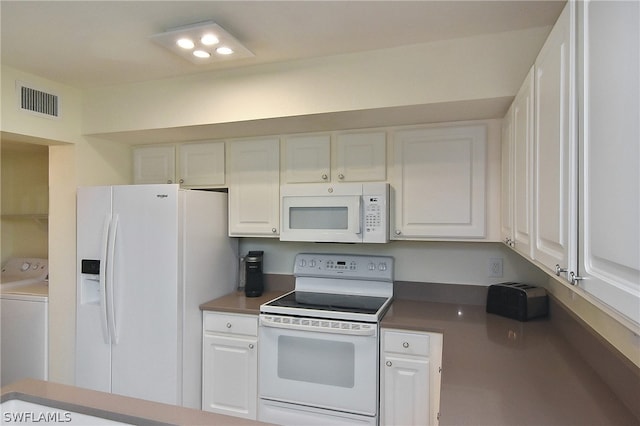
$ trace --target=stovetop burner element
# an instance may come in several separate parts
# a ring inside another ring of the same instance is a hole
[[[328,311],[347,312],[370,314],[375,314],[384,304],[389,299],[386,297],[380,297],[325,293],[298,291],[294,291],[270,302],[270,306],[277,306],[304,309],[311,309]]]

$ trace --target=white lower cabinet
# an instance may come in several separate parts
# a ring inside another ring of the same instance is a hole
[[[439,425],[439,412],[442,354],[442,335],[437,333],[413,332],[402,330],[382,329],[381,345],[382,349],[380,371],[380,425]]]
[[[249,315],[203,312],[203,372],[202,395],[202,410],[256,420],[257,416],[257,385],[258,343],[257,339],[258,319],[253,315]]]

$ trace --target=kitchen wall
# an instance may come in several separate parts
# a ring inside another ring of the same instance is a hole
[[[64,383],[73,383],[75,315],[75,189],[80,185],[119,184],[132,182],[130,146],[117,142],[122,133],[130,140],[150,129],[172,129],[179,138],[183,129],[214,124],[236,123],[237,136],[243,136],[243,123],[283,117],[298,119],[315,114],[353,112],[427,104],[436,106],[459,101],[511,98],[516,92],[550,29],[545,27],[373,52],[252,67],[245,70],[201,74],[188,77],[94,89],[87,93],[3,66],[0,132],[5,136],[33,139],[50,144],[49,153],[50,210],[49,215],[50,301],[50,379]],[[395,256],[399,273],[396,279],[425,282],[452,282],[485,286],[495,281],[487,276],[488,258],[502,257],[504,262],[503,279],[536,283],[541,279],[536,268],[498,243],[453,243],[395,242],[377,247],[283,243],[269,239],[245,239],[241,244],[242,253],[252,249],[265,250],[265,270],[272,273],[291,273],[293,254],[302,251],[336,251],[371,250]],[[60,120],[45,119],[16,111],[15,80],[31,82],[47,89],[52,88],[61,96],[62,116]],[[588,304],[586,317],[599,310]],[[433,116],[425,116],[417,123],[433,121]],[[215,128],[206,138],[218,138]]]
[[[73,384],[74,380],[76,269],[76,201],[76,186],[90,185],[126,184],[132,182],[131,147],[121,143],[82,136],[83,96],[80,90],[2,65],[1,79],[2,95],[1,99],[0,134],[3,140],[49,145],[49,236],[48,252],[50,274],[49,289],[49,379],[57,382]],[[19,110],[15,87],[16,81],[25,82],[34,87],[60,96],[60,119],[45,118]]]
[[[392,256],[395,261],[395,280],[429,283],[462,284],[484,286],[495,283],[512,281],[523,282],[536,285],[544,285],[547,278],[545,274],[501,243],[483,243],[396,241],[385,244],[336,244],[281,242],[277,239],[259,238],[243,238],[240,242],[240,253],[245,254],[251,250],[261,250],[265,251],[263,268],[266,273],[291,275],[293,271],[293,262],[295,254],[305,252],[365,254]],[[503,277],[489,277],[489,260],[495,258],[503,259]]]
[[[537,28],[352,54],[250,67],[242,69],[199,74],[187,77],[92,89],[87,92],[84,131],[90,134],[107,134],[115,132],[133,132],[141,130],[231,123],[285,117],[302,117],[308,115],[407,106],[512,97],[519,87],[549,31],[549,27]],[[428,122],[431,117],[423,117],[418,123]],[[461,108],[458,114],[462,115],[466,112]],[[217,138],[214,132],[208,137]]]

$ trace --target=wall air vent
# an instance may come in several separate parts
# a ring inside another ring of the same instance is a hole
[[[60,112],[59,96],[55,94],[49,93],[29,86],[21,82],[17,82],[16,87],[17,86],[19,107],[21,110],[30,112],[42,116],[50,118],[59,118]]]

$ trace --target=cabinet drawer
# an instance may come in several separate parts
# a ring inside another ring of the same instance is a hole
[[[429,336],[425,334],[389,331],[383,330],[383,352],[392,352],[411,355],[429,356]]]
[[[205,312],[204,315],[203,328],[205,332],[211,332],[237,334],[242,334],[254,336],[257,336],[258,326],[258,320],[256,316],[249,315],[227,314],[209,313]]]

